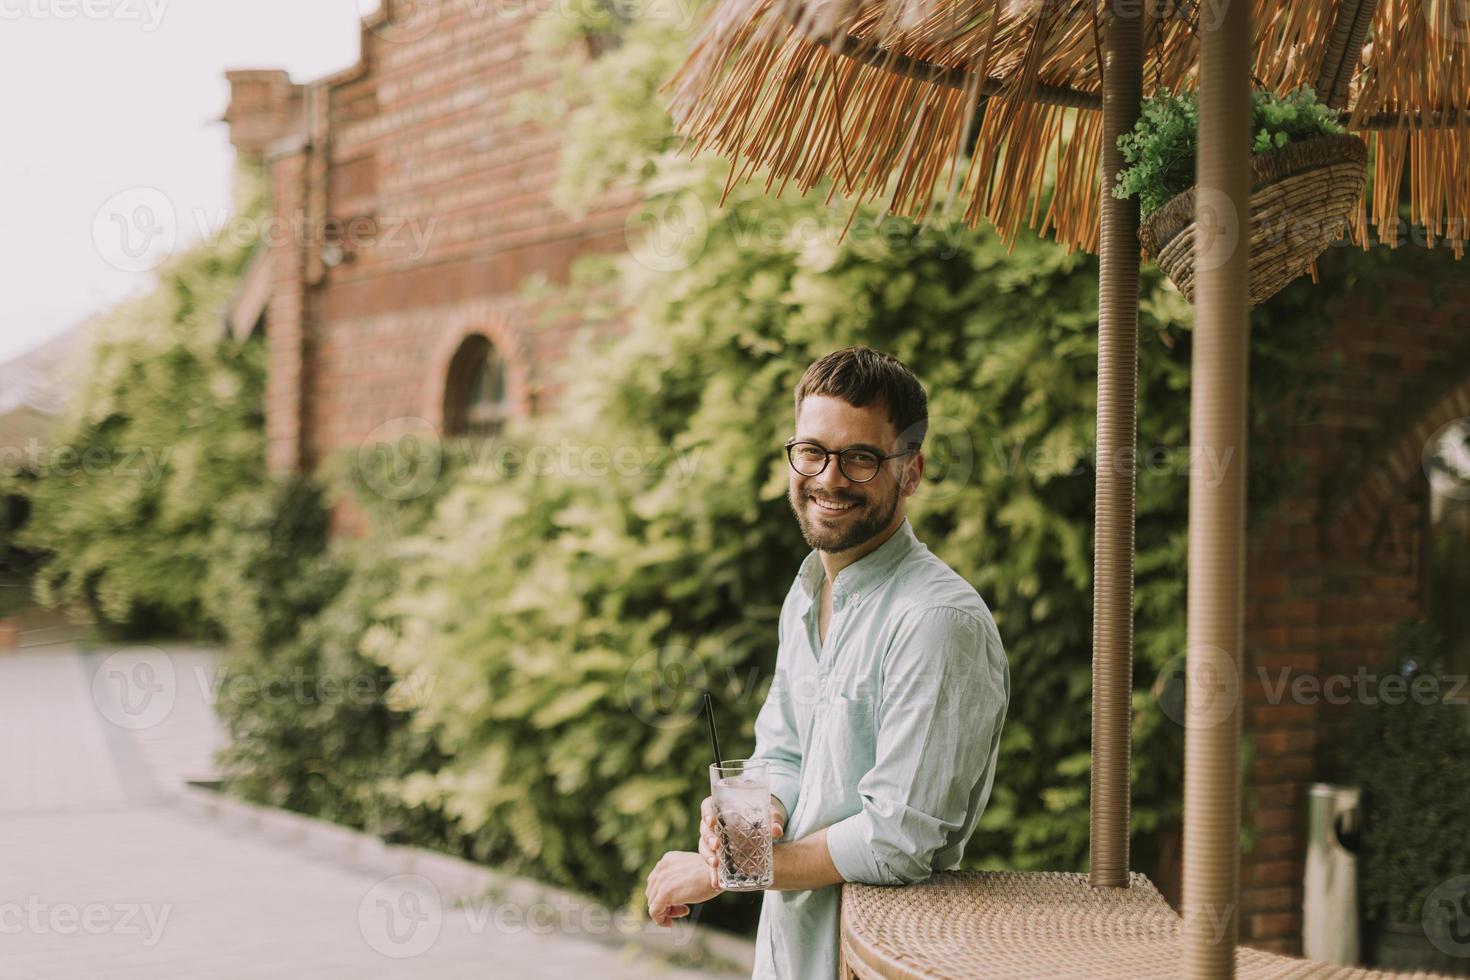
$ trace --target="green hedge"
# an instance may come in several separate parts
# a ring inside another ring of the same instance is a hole
[[[399,584],[398,563],[368,541],[329,547],[326,497],[320,488],[305,480],[289,479],[237,498],[228,517],[233,534],[221,535],[206,592],[211,610],[225,627],[230,642],[218,679],[217,706],[231,739],[218,761],[227,790],[256,801],[316,815],[372,831],[390,840],[412,840],[454,850],[453,833],[439,816],[388,798],[377,789],[382,778],[437,767],[438,757],[428,740],[409,731],[410,708],[389,700],[396,678],[359,652],[365,633],[387,627],[376,612]]]
[[[212,633],[215,627],[204,607],[202,588],[213,553],[221,501],[261,483],[264,446],[262,406],[265,376],[264,350],[260,341],[238,343],[224,336],[221,316],[252,250],[246,235],[222,234],[173,257],[159,269],[156,289],[123,303],[91,325],[91,362],[47,448],[11,484],[29,503],[29,517],[17,533],[17,543],[40,556],[35,588],[43,603],[84,603],[104,625],[132,633]],[[245,167],[238,173],[237,212],[247,219],[261,208],[263,185],[260,173]]]
[[[1342,757],[1344,779],[1364,790],[1362,832],[1359,848],[1364,914],[1369,920],[1421,924],[1432,931],[1446,929],[1455,918],[1450,909],[1425,903],[1432,893],[1452,879],[1470,875],[1470,839],[1464,832],[1465,813],[1470,812],[1470,733],[1462,676],[1443,671],[1443,641],[1437,631],[1425,622],[1406,622],[1396,631],[1394,664],[1375,678],[1368,705],[1360,708]],[[1462,888],[1441,894],[1451,900],[1459,899],[1466,889]]]

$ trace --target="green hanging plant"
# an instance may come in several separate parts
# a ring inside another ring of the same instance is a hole
[[[1118,137],[1118,146],[1127,164],[1117,175],[1112,194],[1119,198],[1139,197],[1142,217],[1147,218],[1162,205],[1194,184],[1198,123],[1197,94],[1188,92],[1177,95],[1159,94],[1144,101],[1140,118],[1133,130]],[[1262,89],[1253,90],[1252,103],[1253,154],[1261,154],[1283,149],[1293,142],[1309,140],[1346,132],[1336,120],[1336,112],[1318,101],[1311,87],[1304,86],[1280,96]]]

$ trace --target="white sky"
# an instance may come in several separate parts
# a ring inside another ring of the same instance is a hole
[[[299,83],[353,65],[359,52],[359,15],[377,8],[377,0],[0,0],[0,271],[0,363],[152,284],[152,273],[112,251],[122,232],[113,228],[111,247],[105,233],[114,211],[136,216],[140,204],[171,208],[179,246],[185,246],[228,213],[234,152],[220,118],[228,102],[226,68],[283,68]]]

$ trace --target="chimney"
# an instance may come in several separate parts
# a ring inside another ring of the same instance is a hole
[[[263,160],[270,146],[283,138],[303,133],[302,86],[291,83],[288,73],[281,70],[234,70],[225,72],[231,88],[231,98],[223,119],[229,126],[231,142],[242,157]]]

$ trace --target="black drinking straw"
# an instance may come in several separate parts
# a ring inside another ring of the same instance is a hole
[[[706,689],[703,694],[704,706],[715,759],[716,767],[723,765],[723,760],[720,751],[713,713],[713,706],[710,693]]]

